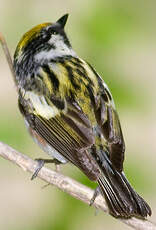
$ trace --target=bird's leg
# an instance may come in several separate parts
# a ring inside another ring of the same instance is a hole
[[[101,193],[100,190],[99,185],[94,191],[94,193],[90,201],[89,205],[92,206],[97,196]]]
[[[58,173],[58,166],[62,163],[56,159],[43,159],[37,158],[39,159],[35,159],[35,162],[36,160],[38,164],[36,169],[31,178],[31,180],[35,179],[37,176],[39,172],[46,162],[47,163],[54,163],[56,166],[56,170]]]

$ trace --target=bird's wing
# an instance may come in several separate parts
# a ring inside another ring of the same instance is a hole
[[[37,113],[35,112],[31,113],[31,112],[27,113],[23,105],[29,104],[26,101],[22,103],[22,97],[19,101],[19,106],[22,113],[23,113],[29,124],[48,144],[54,148],[66,159],[71,162],[82,170],[89,178],[93,180],[97,180],[99,173],[98,167],[95,162],[91,155],[88,153],[87,149],[94,144],[94,138],[91,124],[86,115],[82,111],[78,104],[74,100],[74,102],[66,100],[66,109],[63,111],[59,110],[58,109],[59,113],[55,112],[57,114],[50,118],[44,116],[45,112],[47,115],[49,112],[49,107],[44,106],[43,111],[44,113],[42,113],[42,107],[36,109]],[[53,95],[53,104],[54,105],[50,104],[50,108],[54,110],[56,109],[54,104],[61,105],[61,100]],[[29,99],[28,101],[33,103],[34,99],[29,95]],[[46,98],[47,104],[51,103]],[[36,107],[36,100],[34,104]]]
[[[96,111],[96,115],[97,121],[99,125],[100,126],[105,139],[107,141],[109,152],[109,157],[112,164],[114,168],[121,172],[123,169],[124,154],[125,150],[125,145],[118,115],[114,105],[114,102],[110,93],[106,85],[102,84],[102,88],[98,103],[98,105],[95,110]]]

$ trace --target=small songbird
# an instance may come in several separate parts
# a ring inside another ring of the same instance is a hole
[[[14,56],[14,68],[19,96],[18,102],[20,111],[24,117],[25,122],[29,132],[35,141],[44,151],[50,155],[51,159],[39,159],[37,168],[33,176],[33,179],[45,163],[49,162],[62,163],[70,162],[77,167],[91,180],[97,182],[101,193],[105,198],[109,208],[110,214],[116,217],[128,218],[132,216],[145,217],[151,214],[151,210],[147,203],[135,192],[124,175],[123,166],[125,147],[123,136],[118,116],[111,93],[103,80],[91,65],[80,58],[73,49],[67,36],[64,29],[68,17],[68,13],[54,23],[43,23],[26,32],[18,44]]]

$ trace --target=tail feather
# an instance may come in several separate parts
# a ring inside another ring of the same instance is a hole
[[[121,173],[123,174],[123,179],[127,185],[128,189],[130,190],[137,205],[138,210],[141,215],[141,216],[146,217],[147,215],[151,215],[152,214],[151,209],[147,203],[148,202],[145,202],[143,198],[136,193],[129,183],[127,179],[124,174],[125,173]]]
[[[102,194],[104,195],[108,205],[111,214],[116,217],[122,217],[127,218],[132,216],[136,216],[145,218],[147,215],[151,215],[151,210],[149,206],[134,190],[129,183],[125,176],[123,172],[120,173],[115,170],[111,169],[109,167],[102,170],[104,171],[101,175],[98,180],[99,186]]]

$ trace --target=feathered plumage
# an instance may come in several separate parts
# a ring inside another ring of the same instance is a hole
[[[14,65],[19,93],[19,108],[25,119],[30,133],[41,148],[53,157],[63,163],[70,162],[79,168],[91,180],[98,182],[101,192],[105,197],[111,214],[116,217],[129,217],[134,216],[145,217],[151,214],[151,210],[147,203],[132,189],[123,172],[123,166],[125,146],[119,120],[111,94],[107,86],[102,79],[88,63],[79,58],[73,50],[69,41],[64,31],[64,27],[67,19],[67,14],[55,23],[49,23],[41,24],[25,34],[18,45],[14,57]]]

